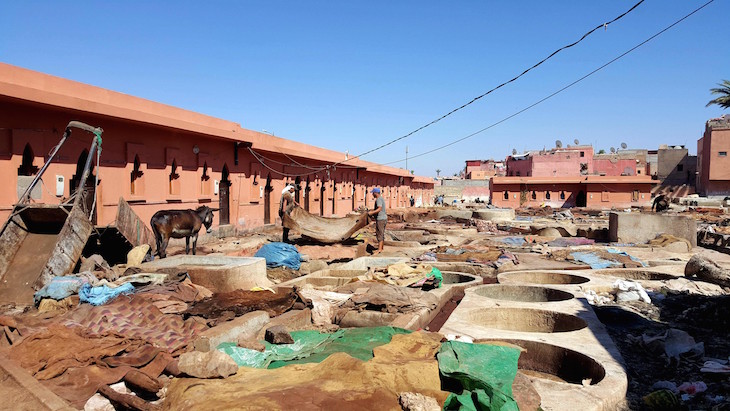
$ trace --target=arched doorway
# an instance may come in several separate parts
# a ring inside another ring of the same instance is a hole
[[[301,204],[300,200],[301,196],[301,179],[298,175],[295,179],[295,201],[300,204]]]
[[[332,211],[332,215],[336,215],[336,210],[337,210],[336,206],[337,198],[337,184],[335,179],[334,178],[331,182],[332,186],[332,205],[331,203]]]
[[[271,177],[269,173],[266,180],[266,184],[264,188],[264,224],[271,224],[271,201],[270,194],[273,189],[271,185]]]
[[[70,192],[74,195],[83,195],[82,204],[85,210],[88,212],[92,209],[95,197],[95,183],[94,164],[93,159],[90,165],[89,176],[87,177],[84,188],[80,189],[79,185],[81,180],[86,162],[90,152],[85,148],[78,157],[77,164],[75,173],[72,177],[70,184]],[[96,210],[95,208],[91,214],[91,220],[92,224],[96,224]]]
[[[34,154],[32,148],[28,142],[25,146],[22,156],[22,162],[18,170],[18,176],[31,176],[35,175],[38,171],[38,167],[33,165],[34,159]]]
[[[319,202],[320,208],[319,212],[320,216],[324,216],[324,206],[326,195],[326,183],[323,181],[320,187],[320,191],[319,196],[320,200]]]
[[[311,191],[310,184],[310,180],[307,176],[306,183],[304,190],[304,207],[305,211],[309,212],[310,206],[310,189]]]
[[[219,224],[221,225],[230,224],[230,189],[231,183],[229,170],[226,163],[224,164],[219,185]]]

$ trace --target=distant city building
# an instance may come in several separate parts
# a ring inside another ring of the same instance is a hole
[[[548,150],[536,151],[532,151],[522,154],[515,154],[508,156],[506,161],[507,171],[506,176],[527,177],[569,177],[589,174],[593,164],[593,146],[570,146],[566,148],[558,147]]]
[[[730,158],[728,154],[730,150],[730,115],[726,114],[721,117],[707,121],[703,137],[698,140],[697,174],[696,183],[698,192],[707,196],[725,196],[730,195]]]
[[[513,208],[550,206],[554,208],[581,207],[600,209],[639,207],[650,205],[651,201],[651,189],[655,182],[648,176],[594,176],[560,177],[495,177],[491,179],[492,204],[496,206]]]
[[[504,161],[496,161],[492,159],[487,160],[467,160],[465,170],[465,179],[482,180],[495,176],[502,176],[506,175],[506,166]]]

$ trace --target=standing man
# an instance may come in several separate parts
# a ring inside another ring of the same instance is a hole
[[[369,216],[377,215],[376,220],[376,239],[378,242],[378,250],[372,254],[374,255],[378,254],[383,251],[384,245],[385,229],[387,221],[387,218],[385,202],[381,195],[381,189],[376,187],[372,189],[372,194],[375,199],[375,209],[368,212]]]
[[[287,215],[293,210],[295,206],[299,206],[294,197],[295,186],[290,184],[285,187],[282,191],[282,195],[281,197],[279,211],[278,210],[279,215],[282,220],[283,232],[282,241],[285,243],[289,243],[289,239],[288,236],[290,229],[284,226],[283,216],[285,212]]]
[[[414,207],[415,203],[415,200],[412,194],[410,197],[410,206],[413,207]]]

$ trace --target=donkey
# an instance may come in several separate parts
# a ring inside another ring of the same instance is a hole
[[[155,236],[157,248],[157,253],[161,259],[166,257],[166,249],[170,238],[186,238],[185,249],[187,255],[190,249],[190,240],[192,237],[192,254],[196,255],[196,249],[198,234],[202,226],[206,226],[206,231],[210,233],[213,220],[213,212],[219,210],[210,208],[206,206],[201,206],[194,210],[162,210],[155,213],[151,219],[150,223]]]

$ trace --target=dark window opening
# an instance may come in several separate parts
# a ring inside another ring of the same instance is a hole
[[[561,191],[560,195],[560,199],[563,200],[565,200],[566,196],[565,197],[565,192],[563,191]]]
[[[174,158],[171,167],[171,171],[169,175],[169,194],[176,195],[180,194],[180,185],[178,180],[180,176],[177,172],[178,166]]]
[[[551,195],[549,191],[546,191],[545,195],[545,199],[550,200],[551,196]]]
[[[143,176],[144,172],[140,170],[140,165],[141,167],[140,161],[138,155],[136,155],[134,160],[132,173],[130,173],[131,185],[131,194],[135,195],[136,194],[141,194],[140,178]]]
[[[580,157],[585,157],[585,154],[582,150],[580,153]]]
[[[504,200],[508,200],[509,199],[509,195],[508,191],[504,191],[504,192],[503,196]]]
[[[721,151],[718,153],[720,157],[725,157],[727,156],[727,152],[725,151]]]
[[[18,170],[18,176],[30,176],[34,175],[38,172],[39,168],[33,165],[34,159],[34,154],[32,149],[29,143],[25,146],[22,156],[22,162]]]
[[[537,197],[536,195],[536,191],[532,191],[531,196],[531,197],[534,201]]]

